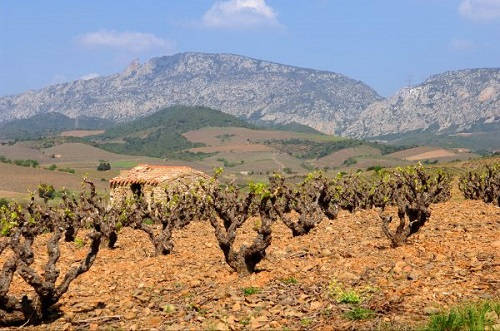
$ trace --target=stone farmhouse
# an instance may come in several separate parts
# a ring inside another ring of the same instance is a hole
[[[186,166],[169,166],[141,164],[127,171],[122,171],[119,176],[115,177],[110,180],[110,194],[111,204],[115,201],[120,201],[125,198],[129,198],[143,195],[147,201],[152,202],[151,197],[155,200],[166,197],[165,191],[169,186],[181,184],[188,186],[196,180],[209,178],[209,176],[202,172]]]

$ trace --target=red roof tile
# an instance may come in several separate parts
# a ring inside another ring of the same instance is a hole
[[[113,178],[110,181],[110,186],[113,187],[132,184],[134,183],[154,185],[165,183],[185,177],[201,177],[208,178],[208,175],[202,172],[187,166],[172,166],[156,165],[140,164],[126,173]]]

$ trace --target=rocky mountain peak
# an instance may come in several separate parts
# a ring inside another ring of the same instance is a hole
[[[431,76],[421,84],[414,87],[401,89],[391,98],[374,103],[365,109],[357,120],[346,129],[342,134],[358,137],[367,137],[401,133],[419,130],[437,132],[452,130],[458,132],[465,131],[471,127],[487,123],[500,122],[500,68],[482,68],[451,71]]]
[[[124,77],[128,77],[136,73],[141,66],[139,59],[135,58],[137,59],[133,59],[131,62],[125,69],[122,73],[121,75]]]
[[[48,111],[57,111],[69,116],[82,115],[118,120],[126,120],[139,117],[164,107],[179,104],[191,106],[200,105],[218,109],[231,114],[257,120],[271,120],[279,122],[298,122],[329,133],[339,132],[356,119],[360,112],[374,101],[381,100],[380,96],[366,84],[337,73],[295,67],[231,54],[181,53],[170,56],[156,57],[142,64],[134,60],[120,75],[113,75],[89,81],[78,81],[59,85],[15,96],[0,98],[0,121],[28,117]]]
[[[369,137],[423,130],[440,132],[448,130],[463,131],[473,126],[500,122],[500,68],[470,69],[446,72],[432,76],[419,85],[402,89],[389,99],[383,99],[371,88],[362,82],[337,73],[290,66],[232,54],[214,54],[189,52],[153,58],[142,64],[136,59],[121,73],[89,80],[79,80],[17,95],[0,98],[0,122],[48,112],[59,112],[70,117],[85,116],[123,121],[137,118],[171,105],[205,106],[248,119],[271,121],[282,123],[295,122],[307,125],[326,133],[360,137]]]

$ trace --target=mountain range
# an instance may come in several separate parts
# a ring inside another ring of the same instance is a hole
[[[358,119],[342,134],[355,137],[371,137],[405,133],[416,131],[458,133],[473,129],[484,129],[488,127],[498,127],[500,123],[500,68],[494,69],[471,69],[446,72],[442,74],[432,76],[421,84],[410,88],[403,88],[390,98],[375,102],[370,105],[360,114]]]
[[[172,105],[206,106],[252,121],[304,124],[325,133],[361,138],[400,134],[417,131],[434,132],[464,132],[472,128],[497,127],[500,122],[500,68],[469,69],[448,72],[432,76],[417,86],[403,88],[390,98],[385,99],[365,83],[338,73],[301,68],[230,54],[183,53],[174,55],[154,58],[142,64],[134,60],[122,73],[86,80],[80,80],[51,86],[38,90],[0,98],[0,123],[22,118],[28,118],[41,113],[58,112],[73,118],[79,117],[102,118],[120,122],[140,118]]]

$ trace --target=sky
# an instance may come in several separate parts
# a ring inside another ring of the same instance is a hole
[[[75,1],[59,0],[41,1],[1,0],[0,5],[0,96],[15,94],[53,84],[121,72],[135,58],[143,62],[152,57],[184,52],[232,53],[280,63],[336,72],[365,82],[383,96],[390,96],[403,87],[420,83],[431,75],[450,70],[480,67],[500,67],[500,0],[155,0]]]

